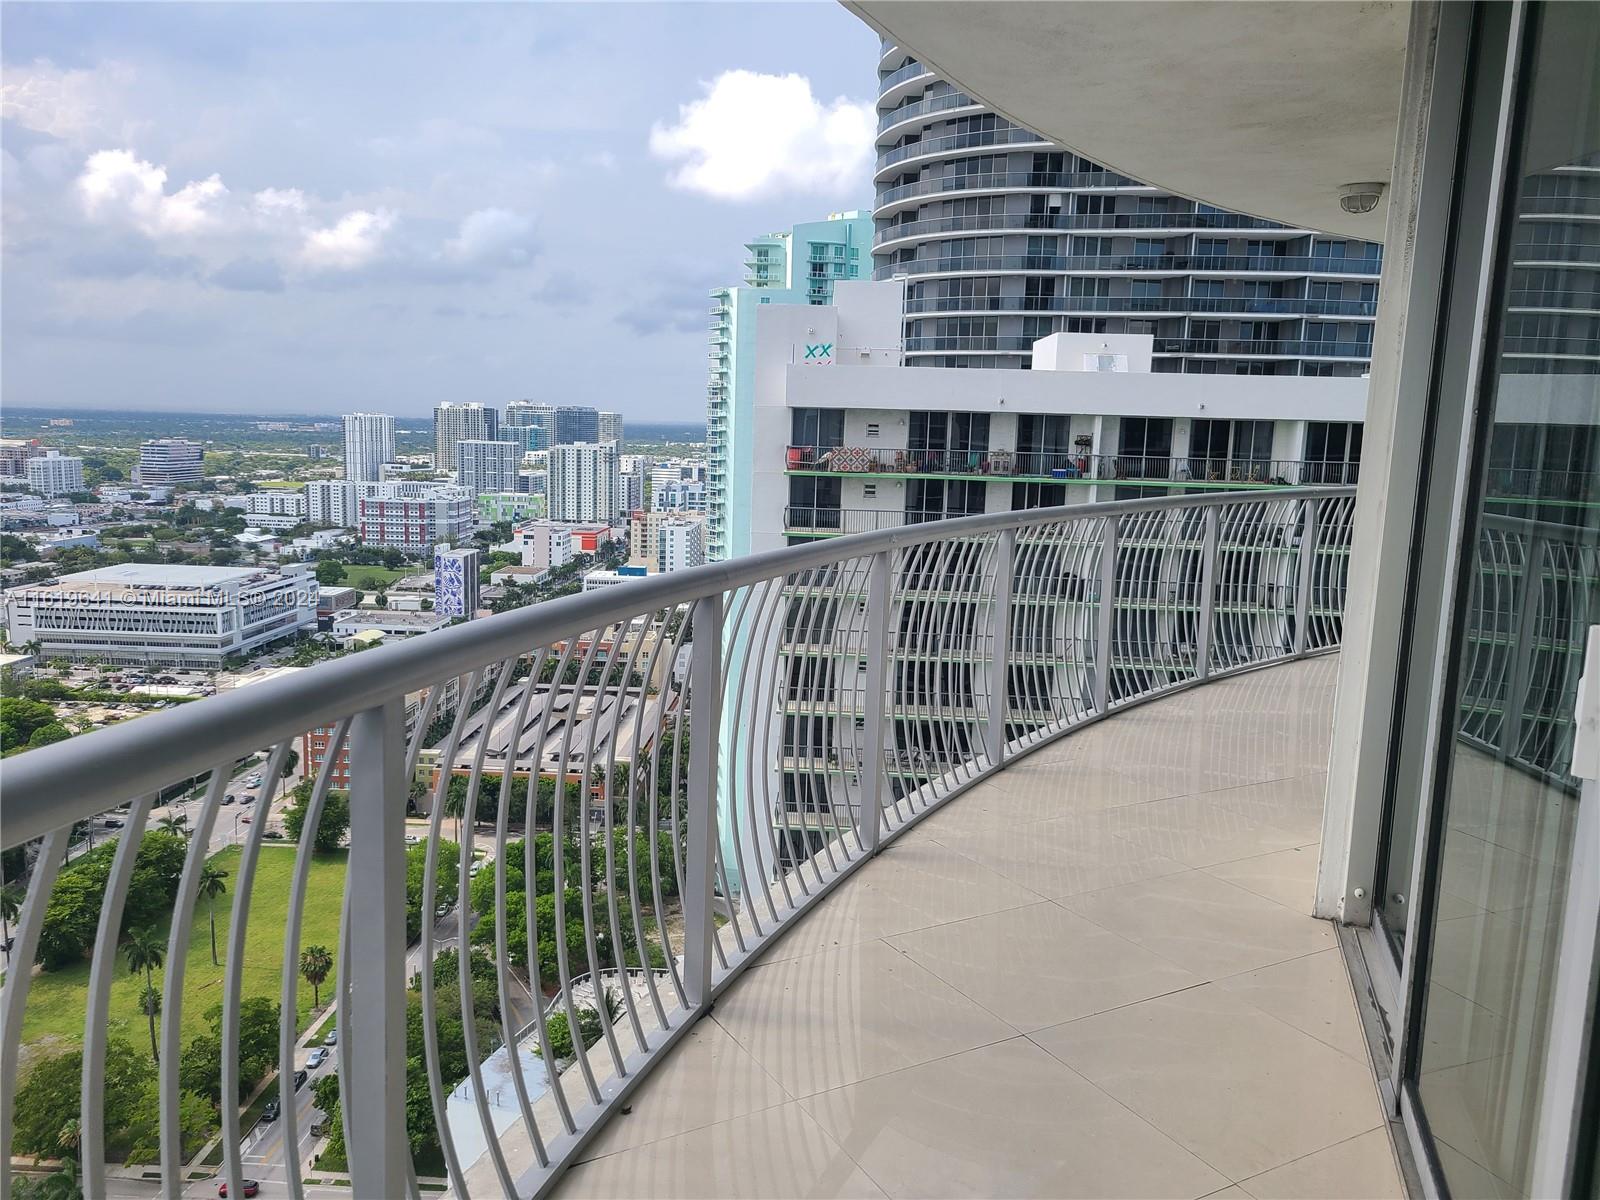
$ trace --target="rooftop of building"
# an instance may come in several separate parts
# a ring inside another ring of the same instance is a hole
[[[450,618],[437,612],[421,611],[400,611],[385,609],[364,609],[340,614],[334,618],[334,627],[368,625],[382,625],[393,628],[408,627],[424,632],[443,626]]]

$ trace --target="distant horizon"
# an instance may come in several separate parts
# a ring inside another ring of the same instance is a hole
[[[0,422],[0,432],[11,417],[27,417],[49,419],[53,417],[121,417],[134,418],[144,416],[187,419],[218,418],[246,423],[341,420],[348,413],[311,411],[250,414],[216,410],[146,408],[107,408],[85,405],[58,406],[54,405],[8,405]],[[647,428],[685,427],[705,430],[705,418],[674,418],[646,420],[631,417],[623,413],[624,427]],[[398,421],[430,424],[431,413],[423,415],[390,414]],[[380,407],[350,411],[385,412]],[[485,405],[502,409],[507,401],[497,405]]]

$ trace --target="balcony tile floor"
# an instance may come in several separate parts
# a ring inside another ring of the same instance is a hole
[[[885,849],[746,972],[583,1153],[558,1187],[564,1197],[645,1196],[1390,1197],[1402,1194],[1344,967],[1330,927],[1310,917],[1336,661],[1327,657],[1217,682],[1078,731],[973,788]]]

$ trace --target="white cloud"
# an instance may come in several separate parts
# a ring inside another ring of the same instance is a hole
[[[110,60],[93,69],[63,69],[46,59],[38,59],[29,65],[7,65],[0,87],[0,116],[25,128],[75,143],[127,139],[133,130],[124,117],[119,120],[110,115],[124,107],[120,99],[134,81],[134,72],[128,65]]]
[[[473,212],[462,220],[457,236],[445,242],[444,253],[448,259],[468,264],[520,266],[525,265],[533,258],[533,223],[530,217],[504,209],[490,208]]]
[[[104,150],[91,155],[76,183],[86,211],[93,218],[130,223],[149,236],[190,235],[214,227],[220,223],[219,208],[229,193],[217,174],[186,184],[173,193],[166,192],[167,170],[138,158],[129,150]]]
[[[256,213],[268,219],[303,215],[307,210],[307,201],[305,195],[300,189],[292,188],[285,189],[267,188],[255,193],[252,199],[252,205]]]
[[[382,249],[385,236],[395,224],[395,214],[383,208],[376,211],[358,210],[348,213],[332,226],[308,231],[300,249],[300,260],[309,268],[321,270],[351,270],[367,265],[377,258]]]
[[[668,177],[672,186],[726,200],[744,200],[780,192],[837,192],[863,185],[873,145],[874,106],[840,97],[825,105],[813,95],[809,80],[798,74],[773,75],[735,69],[723,73],[705,87],[705,96],[679,107],[677,123],[652,127],[649,146],[656,158],[681,163]]]

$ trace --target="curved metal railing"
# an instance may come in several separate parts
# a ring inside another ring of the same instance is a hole
[[[0,1008],[0,1191],[10,1195],[13,1154],[50,1159],[75,1140],[85,1194],[105,1194],[108,1159],[157,1162],[166,1197],[214,1169],[236,1196],[254,1171],[272,1171],[298,1197],[308,1175],[349,1170],[356,1195],[420,1196],[418,1177],[441,1176],[456,1194],[539,1194],[735,974],[891,837],[1012,758],[1108,713],[1222,674],[1327,650],[1339,644],[1354,495],[1350,488],[1167,498],[965,517],[816,542],[538,605],[359,654],[11,758],[5,763],[3,844],[13,883],[25,885]],[[298,750],[303,836],[284,840],[273,786],[292,766]],[[80,1079],[79,1111],[47,1115],[34,1080]],[[266,756],[250,818],[226,819],[251,763]],[[620,971],[638,981],[602,1004],[582,980]],[[312,1067],[306,1054],[332,1023],[338,1039]],[[266,1098],[281,1108],[277,1123],[253,1123]],[[187,805],[189,831],[156,815]],[[322,951],[320,975],[301,953]]]

